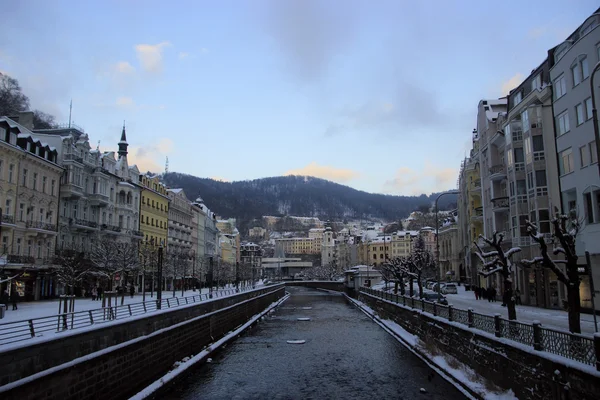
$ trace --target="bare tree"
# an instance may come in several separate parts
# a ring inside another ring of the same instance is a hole
[[[10,116],[17,115],[22,111],[29,109],[29,98],[23,93],[18,80],[0,72],[0,116]]]
[[[148,273],[152,274],[152,285],[151,287],[153,291],[154,280],[154,276],[153,275],[156,269],[158,261],[157,258],[157,249],[153,244],[145,243],[140,246],[139,252],[140,258],[139,265],[139,269],[142,274],[142,291],[143,301],[145,301],[145,280]]]
[[[552,253],[555,255],[563,254],[564,258],[563,260],[552,259],[549,254],[548,246],[542,234],[540,234],[537,226],[530,221],[526,221],[527,229],[531,238],[540,245],[541,256],[528,260],[520,260],[524,266],[530,266],[536,264],[549,269],[556,274],[558,280],[567,287],[568,308],[569,330],[574,333],[581,333],[580,318],[581,309],[580,300],[580,279],[578,269],[578,257],[576,253],[575,244],[576,237],[581,228],[581,224],[575,216],[569,217],[557,213],[555,218],[552,221],[554,233],[553,237],[558,240],[560,246],[553,248]],[[566,268],[560,268],[559,265],[563,265]],[[568,221],[571,226],[566,226]]]
[[[324,266],[319,266],[313,267],[308,269],[305,273],[308,279],[319,280],[332,280],[338,275],[336,267],[334,263],[330,263]]]
[[[416,278],[419,290],[419,297],[423,298],[423,285],[422,280],[425,278],[429,278],[435,276],[436,270],[436,263],[433,254],[425,248],[424,240],[421,236],[417,236],[413,249],[407,260],[409,278],[411,278],[411,297],[412,295],[412,278]]]
[[[115,241],[107,238],[103,238],[96,241],[90,252],[90,259],[94,264],[98,272],[108,278],[109,282],[109,289],[112,290],[113,282],[115,277],[116,269],[115,265],[116,263]]]
[[[394,282],[395,286],[394,291],[397,295],[398,291],[398,287],[400,287],[401,294],[405,296],[405,287],[404,282],[408,275],[408,264],[409,262],[407,257],[395,257],[382,265],[381,273],[386,275],[390,277]]]
[[[57,125],[55,119],[55,117],[39,110],[34,110],[33,118],[34,128],[37,129],[48,129],[55,128]]]
[[[482,235],[478,236],[487,244],[494,249],[489,252],[484,252],[476,241],[474,243],[478,250],[476,254],[483,264],[482,269],[478,273],[486,278],[497,273],[502,276],[504,289],[503,300],[507,307],[509,320],[516,320],[516,314],[515,299],[512,288],[512,273],[513,269],[512,256],[522,250],[518,247],[514,247],[505,252],[502,246],[504,233],[494,232],[491,240]]]
[[[55,271],[58,281],[65,286],[67,294],[73,295],[75,290],[92,271],[94,266],[81,249],[62,249],[55,256],[53,263],[59,266]]]

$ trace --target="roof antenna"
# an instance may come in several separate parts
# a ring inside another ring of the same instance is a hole
[[[168,156],[166,156],[165,171],[165,175],[168,174],[169,170],[169,163]]]
[[[101,142],[99,139],[98,141],[96,150],[99,151],[100,150],[99,147]]]
[[[71,124],[72,110],[72,98],[70,102],[69,120],[69,126],[68,124],[69,129],[71,128]]]

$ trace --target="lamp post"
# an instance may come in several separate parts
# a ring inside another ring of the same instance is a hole
[[[441,271],[439,263],[439,228],[438,211],[439,213],[438,206],[438,201],[442,196],[452,194],[456,195],[461,192],[454,190],[453,191],[449,191],[442,193],[438,195],[435,201],[435,210],[436,232],[435,240],[436,242],[436,266],[438,270],[438,279],[437,290],[438,294],[441,294]]]
[[[158,261],[157,276],[158,283],[157,292],[157,308],[161,310],[162,290],[162,281],[163,253],[163,248],[161,244],[158,249],[158,258],[157,263]]]
[[[595,66],[591,74],[590,85],[592,104],[592,116],[596,149],[596,153],[597,159],[600,155],[600,134],[598,124],[598,119],[596,106],[595,95],[595,89],[594,82],[595,74],[600,68],[600,61]],[[598,164],[599,174],[600,176],[600,161]]]
[[[209,271],[207,275],[207,281],[209,288],[209,298],[213,298],[213,293],[212,295],[213,287],[213,257],[209,257]]]
[[[196,290],[196,281],[195,270],[196,260],[195,251],[192,251],[192,280],[193,292],[197,291]]]

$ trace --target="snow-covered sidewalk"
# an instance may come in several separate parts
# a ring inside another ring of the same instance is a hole
[[[29,302],[24,302],[18,303],[18,310],[12,310],[12,306],[8,303],[5,317],[0,320],[0,325],[5,323],[52,316],[59,314],[59,299],[47,300]],[[98,309],[102,307],[102,302],[97,300],[93,301],[89,298],[76,298],[75,303],[75,312]],[[182,294],[181,290],[175,292],[176,297],[185,297],[209,293],[208,287],[203,289],[194,291],[188,290]],[[142,293],[137,293],[132,298],[129,294],[125,295],[124,304],[141,303],[143,298]],[[173,298],[173,291],[162,291],[162,299]],[[154,292],[154,297],[150,297],[150,293],[146,292],[145,302],[156,300],[156,292]],[[219,293],[236,288],[233,286],[228,286],[224,289],[218,289]],[[262,282],[259,282],[255,287],[263,287]],[[121,299],[119,296],[117,305],[121,306]],[[114,306],[114,297],[112,302]]]
[[[569,331],[568,320],[568,312],[556,309],[548,309],[529,306],[517,305],[516,308],[518,321],[525,323],[530,324],[535,320],[539,321],[543,327],[559,329],[565,331]],[[465,309],[472,308],[474,312],[488,315],[501,314],[503,318],[508,318],[507,308],[502,306],[502,301],[492,302],[485,300],[476,300],[475,295],[473,291],[465,291],[464,286],[458,286],[458,294],[447,294],[446,296],[449,304],[451,304],[456,308]],[[595,333],[593,315],[587,314],[581,314],[581,327],[582,333],[591,334]]]

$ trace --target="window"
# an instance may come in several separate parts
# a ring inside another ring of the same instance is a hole
[[[573,165],[572,149],[570,148],[559,153],[559,167],[560,175],[564,175],[569,173],[573,171],[574,170]]]
[[[515,106],[519,104],[522,100],[522,94],[523,93],[519,92],[514,96],[514,104]]]
[[[527,175],[527,186],[529,189],[533,189],[534,188],[533,173],[534,172],[528,172]]]
[[[11,206],[12,200],[10,199],[6,199],[5,206],[4,214],[5,213],[7,215],[11,215]]]
[[[589,69],[587,57],[585,57],[580,61],[581,71],[582,77],[584,80],[589,77]]]
[[[539,187],[543,187],[547,186],[546,171],[544,170],[536,170],[535,172],[536,186]]]
[[[47,177],[45,176],[43,176],[42,181],[42,193],[46,193],[47,179]]]
[[[580,147],[580,157],[581,163],[580,167],[582,168],[588,166],[590,162],[589,151],[589,145],[585,145]]]
[[[53,179],[51,182],[51,195],[54,196],[55,194],[55,189],[56,181]]]
[[[37,173],[33,173],[33,182],[32,189],[37,190],[37,181],[38,175]]]
[[[8,181],[9,183],[13,183],[14,168],[14,164],[10,164],[9,167],[9,174]]]
[[[570,130],[568,111],[565,111],[556,117],[556,124],[558,129],[558,133],[559,135],[563,135],[564,134]]]
[[[529,118],[528,111],[526,110],[521,114],[522,122],[522,126],[523,132],[526,132],[530,130]]]
[[[544,151],[543,135],[537,135],[536,136],[532,136],[532,143],[533,151],[536,152],[540,151]]]
[[[44,223],[44,209],[42,208],[40,208],[39,213],[39,218],[40,222]]]
[[[596,145],[595,141],[593,141],[588,144],[589,148],[591,163],[592,164],[597,163],[598,161],[598,157],[596,149]]]
[[[581,70],[580,66],[578,63],[571,67],[571,71],[573,80],[573,86],[577,86],[582,81]]]
[[[592,117],[592,101],[591,96],[584,101],[586,113],[586,120],[591,119]]]
[[[551,232],[550,227],[550,215],[548,210],[546,209],[540,209],[538,213],[539,214],[538,223],[539,228],[541,233],[549,233]]]
[[[514,159],[515,163],[523,163],[524,161],[524,154],[523,149],[524,148],[521,147],[513,149],[514,153]]]
[[[584,111],[583,103],[580,103],[575,106],[577,125],[578,126],[584,123],[585,122],[585,118]]]
[[[541,89],[541,76],[539,73],[533,80],[531,86],[531,90],[533,91],[537,89]]]
[[[28,171],[27,169],[23,169],[22,185],[23,187],[27,187],[27,179]]]
[[[19,208],[19,220],[21,221],[25,221],[24,217],[25,205],[24,203],[20,203]]]
[[[562,75],[562,76],[554,81],[554,87],[555,99],[559,99],[560,98],[566,94],[566,81],[564,75]]]

